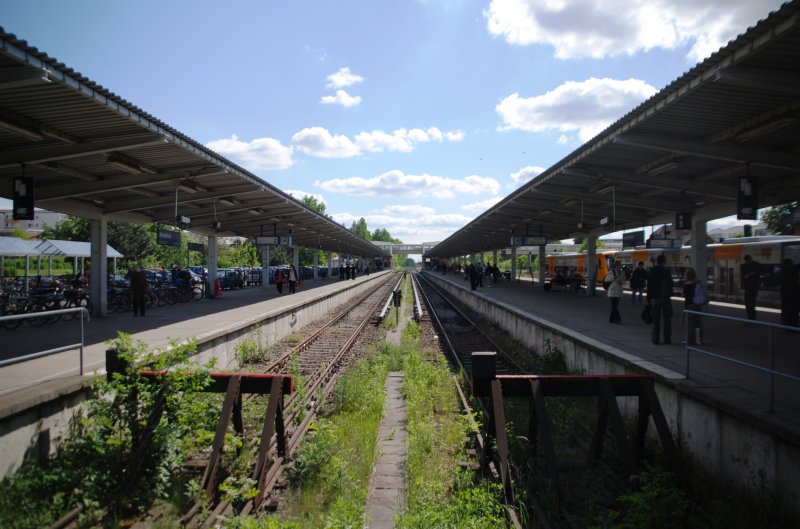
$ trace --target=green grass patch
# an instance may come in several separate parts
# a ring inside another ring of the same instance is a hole
[[[408,414],[409,482],[408,508],[399,518],[396,527],[404,529],[457,528],[485,528],[506,527],[500,488],[494,484],[483,483],[470,473],[461,470],[458,463],[469,459],[465,453],[464,438],[471,433],[468,418],[460,410],[458,397],[450,369],[441,355],[419,350],[419,327],[412,321],[404,330],[401,353],[404,375],[403,393],[406,399]]]

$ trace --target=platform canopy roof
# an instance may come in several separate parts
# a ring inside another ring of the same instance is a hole
[[[800,1],[796,0],[786,4],[624,116],[587,143],[521,187],[428,252],[428,256],[451,257],[510,247],[511,236],[544,236],[553,241],[675,221],[676,213],[689,213],[699,220],[710,220],[737,213],[737,192],[740,176],[758,177],[759,208],[800,200]]]
[[[382,250],[244,169],[222,157],[99,85],[0,28],[0,197],[12,198],[12,178],[24,175],[35,179],[35,206],[85,218],[175,224],[177,195],[177,214],[189,218],[191,231],[207,235],[254,237],[258,235],[292,235],[295,245],[366,257],[385,255]]]

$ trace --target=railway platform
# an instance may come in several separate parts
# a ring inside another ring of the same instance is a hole
[[[96,371],[104,371],[107,342],[116,338],[119,332],[124,332],[152,347],[164,347],[174,340],[180,341],[194,337],[199,341],[220,336],[228,330],[243,327],[265,314],[290,313],[319,297],[355,286],[387,272],[380,272],[350,280],[339,281],[338,277],[303,281],[296,294],[290,295],[285,287],[283,294],[279,295],[274,285],[267,289],[257,287],[224,291],[221,297],[149,309],[144,317],[134,317],[132,312],[112,314],[102,318],[93,318],[84,328],[84,376],[79,375],[79,351],[76,349],[0,368],[0,420],[32,407],[75,391]],[[51,349],[79,341],[80,329],[78,319],[35,327],[25,323],[15,330],[0,329],[0,360]],[[305,324],[301,316],[299,325]]]
[[[483,288],[479,287],[472,294],[483,297],[491,302],[556,324],[564,332],[630,358],[638,365],[681,386],[689,393],[704,396],[707,400],[758,423],[762,428],[779,430],[787,437],[800,445],[800,382],[776,378],[774,393],[774,412],[769,411],[770,394],[769,375],[746,367],[694,352],[690,356],[690,377],[686,378],[687,348],[683,341],[684,329],[681,313],[684,304],[682,297],[673,296],[672,345],[653,344],[651,338],[652,327],[641,320],[642,304],[630,305],[630,293],[626,291],[620,303],[622,325],[609,323],[610,303],[603,288],[598,289],[593,296],[585,292],[563,291],[546,291],[531,280],[490,282],[485,280]],[[770,338],[764,327],[751,326],[746,323],[703,317],[704,341],[700,348],[741,361],[769,367],[768,352]],[[776,370],[800,377],[800,333],[774,329],[772,337]],[[744,319],[746,309],[741,305],[712,302],[706,312]],[[466,291],[471,289],[461,274],[427,272],[425,276],[434,276]],[[780,323],[780,310],[760,307],[757,314],[759,321]]]

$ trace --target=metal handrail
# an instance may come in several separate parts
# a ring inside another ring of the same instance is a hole
[[[73,349],[77,347],[80,351],[80,356],[79,365],[80,375],[84,375],[84,345],[85,341],[84,332],[84,315],[89,322],[91,317],[86,307],[74,307],[72,308],[52,310],[0,317],[0,324],[5,321],[20,320],[37,317],[57,315],[78,312],[80,313],[80,342],[60,347],[5,360],[0,361],[0,368],[38,358],[62,352]]]
[[[779,376],[793,381],[800,382],[800,376],[795,375],[775,370],[773,329],[779,329],[794,332],[800,332],[800,328],[779,324],[704,312],[685,309],[682,313],[682,318],[686,315],[693,315],[701,317],[707,317],[758,326],[767,327],[768,331],[769,357],[768,355],[769,367],[762,366],[702,349],[689,343],[689,317],[684,318],[684,332],[686,348],[686,378],[690,379],[690,355],[692,351],[769,374],[770,382],[770,401],[769,412],[774,413],[775,376]]]

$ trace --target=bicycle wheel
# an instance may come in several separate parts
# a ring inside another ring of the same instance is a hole
[[[33,304],[29,306],[29,312],[31,313],[42,314],[35,317],[32,317],[27,320],[29,324],[35,327],[39,327],[43,325],[48,321],[48,317],[42,313],[45,313],[45,308],[41,305],[37,303],[33,303]]]
[[[203,289],[200,287],[193,287],[192,292],[192,297],[193,301],[197,301],[203,298]]]

